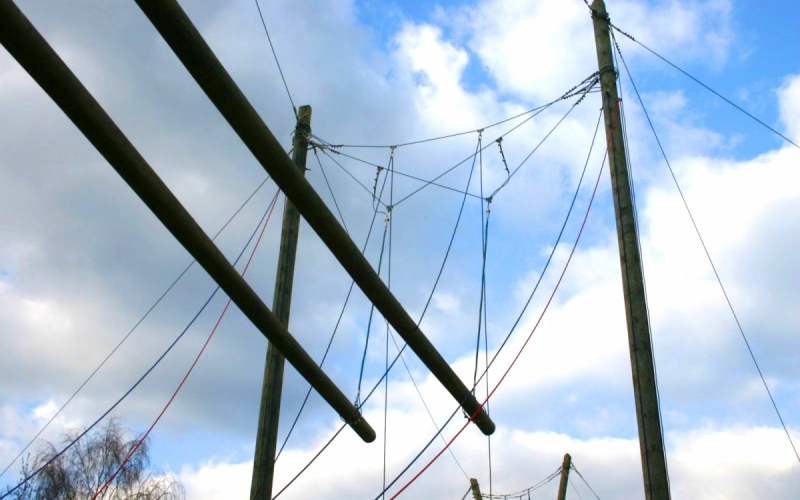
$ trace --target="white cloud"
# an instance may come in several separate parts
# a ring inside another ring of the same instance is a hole
[[[800,74],[787,78],[778,91],[778,96],[780,104],[780,116],[784,126],[787,135],[797,143],[800,137],[800,105]]]
[[[783,429],[757,427],[732,429],[706,428],[680,434],[672,437],[675,448],[670,458],[670,470],[673,471],[673,495],[690,495],[697,499],[709,500],[719,498],[758,499],[767,495],[771,498],[792,498],[800,484],[798,477],[799,466],[786,439]],[[679,482],[674,479],[684,475],[684,480]]]
[[[233,498],[249,498],[250,490],[249,486],[252,473],[252,462],[239,463],[235,464],[208,462],[202,464],[198,467],[187,466],[182,469],[178,478],[184,486],[187,498],[202,500],[223,500]]]
[[[5,53],[0,59],[0,116],[14,116],[13,127],[0,126],[0,160],[4,165],[0,187],[0,294],[2,365],[16,368],[2,385],[7,396],[0,459],[10,455],[41,421],[22,405],[45,415],[68,396],[185,263],[187,257]],[[317,16],[321,2],[278,3],[268,21],[297,104],[313,103],[315,132],[332,141],[391,143],[466,130],[506,117],[553,98],[596,69],[590,18],[582,2],[516,2],[495,0],[457,9],[449,26],[447,8],[432,22],[403,23],[388,52],[373,48],[370,30],[358,24],[354,2],[342,2],[331,16]],[[653,162],[655,153],[641,146],[637,168],[643,246],[674,491],[743,500],[762,490],[781,500],[797,489],[793,461],[768,461],[786,447],[770,409],[667,174]],[[494,493],[518,491],[555,470],[567,450],[602,498],[628,498],[641,487],[616,243],[606,173],[588,228],[547,316],[491,405],[499,430],[493,439]],[[790,423],[798,413],[797,285],[800,235],[792,217],[800,208],[797,148],[783,147],[748,160],[715,157],[731,140],[684,113],[692,107],[689,95],[655,86],[645,93],[658,124],[662,122],[674,168],[735,305]],[[217,227],[264,175],[134,8],[101,27],[109,42],[100,47],[79,21],[97,5],[63,19],[72,9],[39,18],[44,30],[59,32],[60,46],[100,96],[204,227]],[[265,341],[234,312],[160,428],[167,443],[186,432],[199,437],[189,445],[161,451],[155,461],[186,464],[180,472],[190,498],[246,497],[252,464],[240,461],[241,443],[252,444]],[[493,203],[488,263],[491,348],[496,348],[537,277],[586,155],[597,107],[591,95]],[[252,4],[210,6],[191,4],[191,15],[278,136],[287,143],[292,124],[285,94],[274,68]],[[733,39],[729,1],[638,3],[615,3],[612,20],[669,57],[724,67]],[[423,328],[465,381],[472,381],[480,270],[479,204],[470,199],[441,284]],[[414,315],[420,313],[437,272],[460,204],[460,195],[430,188],[395,210],[393,290]],[[196,270],[167,304],[52,432],[90,420],[134,380],[192,316],[210,288],[202,272]],[[291,330],[317,355],[338,315],[349,279],[304,225]],[[381,490],[382,445],[365,446],[347,429],[284,498],[334,497],[363,498]],[[393,477],[431,436],[434,430],[400,364],[390,378],[388,477]],[[204,333],[193,332],[124,409],[136,426],[144,426],[161,407]],[[347,392],[354,391],[368,306],[356,291],[326,368]],[[284,485],[340,423],[323,403],[312,399],[311,410],[279,462],[277,487]],[[395,151],[396,168],[428,179],[474,151],[475,136]],[[463,494],[468,482],[446,455],[409,491],[407,498],[448,498]],[[571,225],[535,303],[490,374],[494,384],[532,327],[576,229]],[[356,239],[365,235],[371,200],[346,176],[330,179]],[[502,144],[513,169],[563,114],[565,108],[537,117]],[[453,447],[463,466],[488,489],[486,440],[470,425]],[[454,402],[411,354],[406,360],[439,423],[451,413]],[[800,77],[790,77],[778,91],[782,124],[791,137],[800,137]],[[252,271],[251,283],[273,283],[277,230],[267,236],[268,256]],[[497,146],[485,151],[486,184],[496,187],[506,177]],[[286,408],[297,408],[305,386],[291,370],[287,373]],[[249,218],[219,243],[230,255],[249,233]],[[383,423],[381,391],[368,406],[367,417],[379,433]],[[370,187],[375,167],[344,163]],[[388,150],[357,150],[358,155],[385,166]],[[365,380],[374,382],[382,371],[383,356],[373,356]],[[637,141],[642,117],[629,105],[630,138]],[[464,167],[442,181],[462,189],[468,172]],[[327,191],[316,163],[307,174],[323,194]],[[407,193],[420,184],[397,179],[397,191]],[[294,24],[272,22],[282,16],[304,20]],[[377,262],[377,237],[366,253]],[[383,338],[375,338],[372,350],[383,353]],[[258,288],[269,304],[271,286]]]
[[[780,429],[762,427],[750,429],[724,428],[704,428],[686,433],[667,434],[670,445],[669,462],[672,496],[692,496],[705,500],[720,498],[747,500],[760,498],[764,491],[769,491],[772,498],[789,500],[799,481],[796,476],[800,468],[792,456]],[[580,476],[574,472],[570,475],[570,490],[591,496],[587,483],[601,498],[620,499],[643,493],[638,445],[635,440],[608,438],[576,439],[560,433],[510,431],[501,427],[492,439],[494,476],[492,486],[493,494],[508,494],[522,490],[545,478],[560,465],[564,453],[570,453]],[[381,475],[382,465],[365,457],[380,454],[380,450],[368,451],[353,442],[346,446],[333,447],[307,470],[308,479],[292,484],[280,497],[289,499],[309,497],[320,493],[321,488],[329,498],[371,498],[381,491],[381,482],[370,479]],[[197,469],[185,469],[180,476],[192,498],[215,500],[246,494],[252,462],[230,463],[206,463]],[[470,485],[452,458],[446,452],[434,465],[432,470],[422,475],[401,497],[407,498],[457,498]],[[457,458],[468,474],[478,479],[484,493],[489,493],[489,479],[485,469],[486,441],[473,429],[468,429],[453,446]],[[308,462],[315,452],[311,449],[280,459],[274,494],[285,484],[293,473]],[[390,415],[390,419],[410,436],[414,418],[409,412]],[[433,455],[429,452],[387,494],[392,495],[414,475]],[[535,493],[539,495],[555,494],[558,478]],[[388,478],[394,478],[402,461],[390,461]],[[411,458],[402,447],[389,447],[393,453]],[[432,448],[437,451],[443,446],[438,440]]]
[[[407,24],[395,38],[396,47],[395,54],[402,72],[410,75],[414,82],[414,97],[416,112],[426,129],[414,131],[421,137],[452,130],[462,131],[467,130],[487,121],[489,112],[493,111],[496,105],[494,95],[486,89],[476,95],[463,88],[462,80],[463,74],[469,61],[469,55],[466,50],[444,39],[440,28],[425,24],[421,25]]]

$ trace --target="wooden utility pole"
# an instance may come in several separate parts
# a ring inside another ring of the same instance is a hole
[[[558,493],[557,500],[565,500],[567,491],[569,473],[571,466],[571,457],[568,453],[564,455],[561,470],[561,475],[559,488]]]
[[[595,35],[606,131],[608,140],[608,151],[617,227],[634,392],[642,462],[645,496],[646,500],[668,500],[670,495],[663,442],[649,324],[640,254],[620,117],[618,92],[616,82],[617,74],[614,64],[609,30],[610,22],[603,0],[594,0],[591,6]]]
[[[471,488],[473,495],[473,499],[476,500],[482,500],[482,496],[479,485],[478,480],[474,478],[470,478],[470,482]]]
[[[251,500],[271,499],[281,400],[284,365],[284,355],[269,342],[267,349],[266,361],[263,382],[250,497]],[[273,303],[273,312],[284,327],[288,327],[289,320],[295,263],[300,221],[300,213],[288,199],[285,203]],[[310,131],[311,107],[306,105],[299,108],[293,142],[293,162],[304,175],[306,168],[306,161]]]

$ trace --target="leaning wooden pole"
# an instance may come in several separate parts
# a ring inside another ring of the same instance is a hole
[[[610,22],[603,0],[595,0],[591,5],[597,51],[606,132],[608,139],[608,152],[617,227],[630,352],[635,403],[639,435],[645,494],[646,500],[668,500],[670,495],[661,425],[650,332],[639,246],[624,143],[620,118],[618,91],[609,30]]]
[[[250,498],[252,500],[268,500],[272,498],[274,466],[276,452],[284,367],[284,358],[280,351],[268,343],[263,381]],[[273,312],[284,327],[288,328],[290,312],[296,254],[300,223],[300,214],[291,202],[287,200],[284,208],[283,221],[273,302]],[[298,111],[297,120],[293,142],[293,162],[301,173],[305,172],[310,131],[311,106],[301,106]]]
[[[283,148],[219,61],[176,0],[135,0],[139,6],[214,105],[263,167],[364,293],[419,358],[461,406],[481,431],[488,436],[495,431],[495,425],[472,393],[460,379],[388,288],[329,209],[288,157]]]
[[[298,371],[360,436],[366,442],[374,441],[376,434],[352,403],[327,376],[275,316],[225,257],[94,98],[11,0],[0,0],[0,42],[17,61],[53,100],[170,232],[198,262],[253,324],[278,348]]]
[[[567,491],[568,485],[569,472],[571,467],[571,457],[567,452],[564,456],[561,468],[561,472],[560,483],[558,492],[557,496],[557,500],[565,500]]]

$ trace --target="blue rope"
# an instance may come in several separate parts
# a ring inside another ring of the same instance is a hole
[[[466,399],[482,380],[503,349],[518,325],[520,321],[542,281],[565,230],[568,221],[573,210],[587,169],[599,127],[602,109],[598,117],[598,119],[595,132],[587,159],[577,187],[565,219],[555,243],[536,284],[527,301],[522,311],[513,325],[511,329],[485,369],[473,386],[471,390],[460,403],[444,424],[424,447],[384,490],[375,498],[379,498],[401,478],[430,446],[452,420]]]
[[[356,282],[352,281],[350,286],[338,318],[330,338],[325,351],[319,364],[321,368],[329,353],[350,298]],[[295,428],[310,397],[313,388],[309,386],[303,401],[280,448],[277,453],[275,459],[276,463],[280,456]],[[370,240],[376,219],[379,211],[374,209],[372,218],[366,238],[361,250],[362,255],[363,255]],[[385,185],[384,183],[379,196],[382,196]],[[342,223],[344,227],[344,220],[342,217]]]

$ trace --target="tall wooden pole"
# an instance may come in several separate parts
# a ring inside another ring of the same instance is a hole
[[[564,455],[561,470],[561,475],[559,488],[558,493],[557,500],[565,500],[567,491],[568,483],[569,472],[571,467],[571,457],[568,453]]]
[[[284,356],[269,342],[267,350],[265,369],[264,373],[250,497],[251,500],[271,499],[281,399],[284,364]],[[273,311],[283,326],[288,328],[296,253],[300,221],[300,213],[288,199],[285,204],[273,304]],[[297,122],[293,142],[293,162],[304,175],[306,168],[306,161],[310,132],[311,106],[301,106],[298,111]]]
[[[618,93],[616,83],[617,73],[614,66],[609,30],[610,22],[603,0],[595,0],[591,5],[602,91],[605,128],[608,139],[609,162],[614,200],[630,352],[633,384],[641,453],[645,495],[646,500],[668,500],[670,495],[659,410],[659,406],[643,277],[623,136],[621,130]]]

